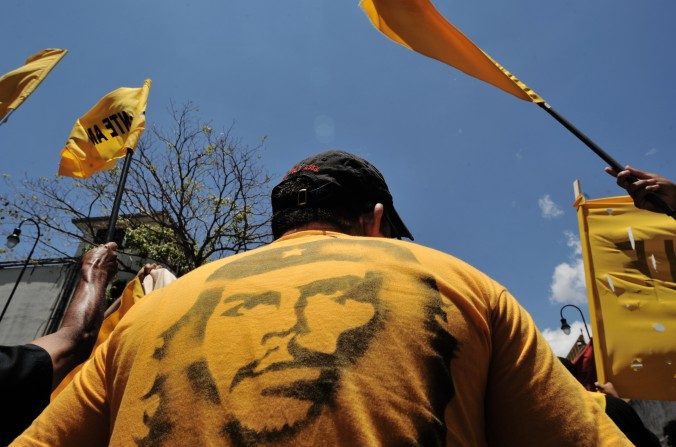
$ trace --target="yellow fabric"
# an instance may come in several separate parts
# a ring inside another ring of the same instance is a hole
[[[264,247],[210,263],[155,292],[132,308],[67,389],[41,415],[14,445],[111,446],[146,445],[168,446],[209,445],[407,445],[485,446],[489,445],[596,446],[631,445],[556,358],[530,318],[504,288],[461,261],[431,249],[399,240],[353,237],[331,232],[303,231]]]
[[[76,121],[65,146],[62,150],[59,171],[59,175],[80,178],[86,178],[101,170],[112,169],[115,165],[117,159],[125,156],[127,148],[134,149],[138,140],[145,129],[145,113],[151,82],[148,78],[140,88],[119,88],[106,95],[91,109]]]
[[[437,11],[429,0],[361,0],[360,5],[374,26],[389,38],[408,48],[461,70],[465,73],[501,89],[523,100],[538,103],[545,102],[541,97],[480,49],[459,30],[452,25]]]
[[[104,319],[100,328],[94,348],[95,349],[103,343],[107,339],[121,319],[133,305],[141,299],[144,295],[144,290],[138,277],[134,277],[125,287],[121,296],[118,309],[113,312]],[[51,398],[52,400],[65,389],[75,376],[78,371],[82,368],[82,365],[78,365],[67,375],[52,393]],[[94,354],[92,353],[91,358]]]
[[[0,121],[12,110],[18,108],[23,102],[38,86],[59,61],[64,57],[67,52],[65,49],[45,49],[29,57],[23,66],[11,71],[0,77]]]
[[[590,391],[588,392],[590,397],[591,396],[595,403],[605,412],[606,408],[606,395],[600,392]]]
[[[594,336],[594,352],[599,382],[611,381],[622,397],[638,399],[676,400],[676,231],[674,220],[666,215],[636,209],[629,195],[591,200],[578,199],[577,204],[588,297]]]

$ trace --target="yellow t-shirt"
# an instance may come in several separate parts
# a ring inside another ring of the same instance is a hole
[[[585,446],[630,444],[556,358],[526,312],[502,287],[480,272],[451,256],[411,243],[389,239],[352,237],[333,232],[303,231],[284,238],[265,247],[217,261],[197,269],[133,307],[73,381],[19,439],[15,445],[84,446],[109,444],[113,446],[258,445],[388,445],[492,445]]]

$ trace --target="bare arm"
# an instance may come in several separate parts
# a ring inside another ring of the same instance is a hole
[[[56,386],[73,367],[87,359],[95,342],[102,322],[105,309],[105,289],[107,284],[113,277],[116,271],[116,252],[117,246],[113,241],[89,251],[83,256],[79,282],[69,305],[65,313],[60,329],[54,333],[35,340],[30,343],[41,347],[47,351],[52,359],[53,371],[53,386]]]
[[[672,210],[676,210],[676,185],[668,179],[658,174],[650,173],[628,166],[626,166],[624,170],[618,173],[609,167],[604,168],[607,173],[617,178],[617,184],[628,191],[633,200],[636,207],[654,212],[663,212],[655,207],[655,205],[646,199],[647,194],[652,193],[661,198]],[[637,180],[632,183],[628,180],[633,176]]]

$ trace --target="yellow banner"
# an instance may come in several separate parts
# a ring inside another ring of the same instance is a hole
[[[4,119],[10,111],[19,107],[23,102],[38,86],[47,75],[54,67],[66,54],[68,50],[62,49],[46,49],[31,56],[26,60],[24,65],[0,77],[0,122]]]
[[[117,159],[125,156],[127,148],[134,149],[142,133],[145,129],[145,111],[151,82],[148,78],[140,88],[119,88],[106,95],[91,109],[76,121],[66,144],[61,153],[61,160],[59,168],[59,175],[81,178],[86,178],[101,170],[114,168]]]
[[[389,38],[408,48],[456,68],[469,75],[488,83],[509,93],[520,99],[541,104],[544,99],[500,65],[473,43],[459,30],[452,25],[437,11],[429,0],[361,0],[360,5],[374,26]]]
[[[676,400],[676,223],[668,216],[635,208],[629,196],[585,200],[581,195],[576,202],[585,269],[586,282],[594,336],[595,359],[599,381],[611,381],[622,397],[655,400]]]

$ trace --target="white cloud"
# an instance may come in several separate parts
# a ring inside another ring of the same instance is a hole
[[[563,232],[566,238],[566,242],[567,246],[574,249],[574,254],[579,257],[582,254],[581,245],[579,238],[576,234],[568,230]]]
[[[651,148],[644,154],[647,156],[652,156],[656,154],[657,154],[658,150],[655,148]]]
[[[580,330],[582,330],[584,334],[585,340],[587,340],[587,335],[584,331],[584,324],[580,321],[569,322],[571,327],[571,331],[569,335],[564,334],[560,328],[547,328],[541,331],[542,334],[552,348],[552,349],[557,356],[565,357],[573,346],[575,342],[580,334]],[[588,327],[590,334],[592,331],[591,327]],[[573,308],[572,312],[576,312]]]
[[[581,257],[569,262],[563,262],[556,266],[552,276],[552,281],[550,285],[550,300],[561,303],[581,304],[586,302],[586,293],[583,263]]]
[[[557,205],[554,203],[549,195],[546,195],[538,199],[538,204],[541,210],[542,217],[549,219],[560,217],[564,214],[563,210]]]
[[[570,260],[557,265],[554,270],[550,286],[550,301],[563,304],[570,304],[585,305],[587,300],[581,245],[576,233],[566,230],[564,234],[566,245],[571,249]],[[558,328],[546,328],[541,332],[557,356],[566,356],[572,347],[584,326],[582,321],[569,321],[571,332],[568,336]],[[569,307],[564,314],[564,318],[571,311],[576,318],[578,312]],[[590,334],[592,327],[588,327]],[[585,338],[588,333],[584,332]]]
[[[579,240],[575,234],[570,231],[565,231],[566,243],[573,251],[570,262],[562,262],[555,267],[550,285],[550,295],[549,299],[554,302],[563,303],[582,304],[586,302],[586,291],[584,269],[581,254],[581,248]]]

